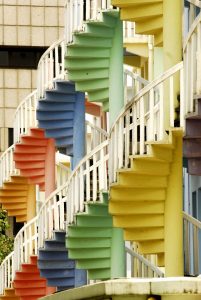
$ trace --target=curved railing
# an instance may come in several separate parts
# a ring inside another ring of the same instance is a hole
[[[199,255],[201,248],[200,249],[201,237],[201,222],[198,220],[194,218],[185,212],[183,212],[184,230],[184,265],[185,273],[186,275],[197,276],[200,274],[199,269],[200,263],[200,259]]]
[[[130,274],[128,274],[128,277],[147,278],[160,277],[164,277],[164,273],[157,267],[154,265],[148,260],[141,255],[133,251],[133,250],[126,246],[125,249],[127,256],[127,264],[126,269],[130,271]]]
[[[161,141],[166,139],[165,131],[174,126],[175,114],[175,104],[178,95],[174,92],[178,84],[178,80],[180,83],[180,115],[183,116],[183,100],[183,61],[167,71],[161,76],[144,87],[124,108],[112,126],[110,133],[110,181],[112,182],[116,181],[116,170],[120,168],[129,166],[129,156],[139,154],[141,155],[147,153],[147,149],[146,142],[151,141]],[[179,126],[183,126],[184,122],[184,118],[181,117]]]
[[[18,175],[19,173],[20,172],[16,169],[15,168],[15,164],[13,160],[14,149],[14,145],[12,145],[1,155],[0,160],[0,187],[2,186],[4,181],[8,181],[9,180],[11,175]]]
[[[86,153],[89,153],[99,145],[107,139],[108,139],[109,135],[106,131],[90,122],[86,120],[85,123],[86,130],[85,128],[86,136]]]
[[[65,21],[66,19],[65,30],[66,42],[68,43],[72,42],[73,36],[73,32],[83,30],[84,26],[84,22],[87,20],[96,20],[100,19],[100,11],[112,8],[110,1],[111,0],[92,0],[94,1],[89,0],[83,1],[85,0],[68,0],[66,1],[65,10]]]
[[[74,217],[76,213],[84,211],[84,201],[94,201],[92,202],[100,201],[100,196],[99,192],[102,190],[107,190],[108,186],[107,166],[108,158],[108,141],[105,141],[82,159],[76,168],[72,173],[66,183],[51,194],[41,208],[38,215],[39,227],[44,229],[39,232],[39,247],[42,247],[45,239],[51,238],[53,230],[64,230],[66,221],[70,224],[74,221]],[[67,203],[67,212],[66,209],[66,201]]]
[[[28,263],[31,255],[37,255],[38,249],[38,216],[37,216],[31,220],[25,225],[23,227],[18,233],[15,238],[14,243],[14,268],[13,272],[20,269],[20,265],[23,263]],[[41,232],[43,230],[42,226],[41,228]]]
[[[16,110],[14,118],[14,143],[16,143],[20,141],[20,136],[28,133],[29,128],[33,127],[37,127],[36,112],[38,98],[38,94],[37,90],[35,90],[26,97],[19,105]]]
[[[0,295],[2,295],[4,291],[4,289],[13,287],[12,286],[12,282],[14,278],[14,270],[13,266],[14,262],[14,251],[13,251],[5,258],[0,266],[0,279],[1,277],[0,284]]]
[[[66,46],[64,37],[51,45],[45,52],[40,59],[37,70],[38,82],[37,86],[39,98],[43,98],[46,89],[53,89],[54,87],[54,80],[63,79],[65,78],[64,57],[65,59],[65,46]]]
[[[125,69],[124,70],[124,104],[126,104],[134,98],[140,90],[146,86],[146,85],[150,82],[141,77],[136,73],[129,71],[131,70]]]
[[[185,101],[184,114],[192,113],[196,112],[198,108],[197,109],[196,97],[201,95],[201,83],[200,79],[201,73],[201,14],[199,14],[191,26],[188,34],[184,42],[183,48],[184,70],[184,83]]]

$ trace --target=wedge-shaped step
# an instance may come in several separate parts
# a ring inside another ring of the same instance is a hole
[[[28,179],[25,177],[19,176],[15,175],[17,176],[11,176],[10,181],[8,181],[4,182],[2,188],[0,188],[0,203],[2,204],[2,208],[6,210],[8,214],[8,216],[15,216],[17,222],[26,222],[32,218],[34,216],[35,212],[35,187],[31,185],[28,183]]]
[[[151,142],[147,143],[148,151],[149,155],[136,155],[130,157],[130,168],[117,170],[117,182],[111,184],[110,189],[109,211],[113,217],[113,223],[115,227],[123,228],[125,240],[134,241],[139,244],[139,250],[140,254],[155,254],[164,253],[164,244],[165,232],[164,228],[165,224],[165,203],[167,196],[169,185],[169,177],[171,173],[171,165],[174,160],[175,142],[174,133],[171,132],[168,141],[160,142]]]
[[[55,81],[53,90],[47,90],[43,99],[38,102],[37,113],[37,119],[39,123],[39,127],[45,129],[45,136],[49,138],[53,138],[57,147],[61,147],[66,148],[66,154],[72,156],[73,156],[75,144],[74,140],[75,138],[74,132],[75,130],[75,123],[79,119],[81,123],[80,115],[84,113],[85,98],[84,93],[76,92],[74,83],[67,81],[57,80],[59,81]]]
[[[86,92],[88,92],[89,101],[97,102],[101,102],[104,111],[108,111],[109,107],[109,100],[110,80],[111,76],[117,76],[117,74],[110,75],[111,71],[110,58],[112,54],[112,51],[118,51],[118,46],[113,43],[116,33],[119,29],[117,25],[119,18],[119,13],[115,9],[110,11],[104,11],[100,13],[100,21],[86,21],[85,24],[84,31],[75,32],[73,36],[73,40],[72,44],[68,45],[65,65],[68,71],[69,79],[75,81],[76,90]],[[119,50],[121,46],[119,42]]]
[[[34,185],[38,184],[41,191],[48,190],[48,185],[50,186],[54,179],[54,172],[55,148],[53,139],[49,139],[45,137],[44,130],[36,128],[31,128],[28,136],[21,136],[20,143],[15,145],[14,156],[15,166],[20,170],[20,174],[28,179],[29,183]]]
[[[155,45],[162,46],[163,42],[163,37],[159,39],[159,36],[162,36],[163,30],[163,0],[153,0],[143,1],[135,0],[131,1],[117,0],[112,0],[112,4],[120,8],[120,15],[122,20],[127,21],[135,22],[135,27],[136,33],[140,34],[155,35]]]
[[[74,260],[68,258],[68,251],[65,245],[65,238],[66,232],[62,231],[54,231],[53,240],[45,240],[44,248],[39,248],[39,256],[38,265],[40,272],[41,276],[46,277],[48,285],[56,287],[57,290],[63,290],[75,287],[76,286],[76,282],[75,264]]]
[[[70,257],[76,260],[76,267],[87,270],[89,279],[107,279],[112,277],[114,267],[111,255],[114,244],[114,234],[115,230],[119,231],[119,229],[113,229],[112,219],[108,212],[108,193],[102,193],[102,201],[94,203],[92,202],[85,203],[85,208],[86,212],[80,213],[76,215],[76,224],[68,226],[68,235],[66,239],[66,244],[68,248],[69,254]],[[118,244],[115,245],[118,247]],[[123,238],[122,241],[123,244]]]
[[[21,270],[16,272],[13,285],[14,285],[16,295],[18,295],[22,300],[25,299],[31,299],[35,300],[45,296],[54,291],[53,287],[48,289],[46,279],[41,277],[40,276],[39,270],[37,266],[37,257],[35,256],[31,256],[30,259],[30,263],[24,264],[22,264],[21,269]]]

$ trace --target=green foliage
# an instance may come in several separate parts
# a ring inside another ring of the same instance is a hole
[[[13,238],[8,237],[6,234],[6,229],[10,228],[9,227],[7,216],[7,214],[5,210],[3,210],[0,206],[0,265],[4,259],[13,249]]]

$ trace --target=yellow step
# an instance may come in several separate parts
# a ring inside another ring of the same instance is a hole
[[[121,216],[123,215],[113,216],[113,224],[115,227],[126,228],[136,228],[155,227],[163,227],[164,225],[164,216],[163,214],[159,214],[145,215],[142,214],[138,215],[127,215]],[[110,207],[109,210],[110,212]]]
[[[15,183],[19,183],[20,185],[20,183],[25,184],[29,183],[28,182],[27,178],[23,177],[19,175],[12,175],[11,178],[11,182]]]
[[[163,214],[164,212],[164,201],[145,201],[125,202],[127,201],[118,202],[110,200],[110,211],[112,215],[129,215],[148,214]]]
[[[19,197],[19,196],[26,197],[27,195],[27,191],[19,191],[15,192],[17,191],[4,190],[0,189],[0,198],[2,197],[6,197],[10,198],[11,197],[16,197],[14,196]]]
[[[134,5],[122,8],[121,11],[121,19],[124,20],[132,21],[137,22],[143,22],[156,17],[164,15],[163,14],[163,6],[162,2],[158,2],[156,3],[152,3],[140,5]]]
[[[114,188],[121,188],[121,186],[131,187],[134,188],[134,187],[139,188],[166,188],[167,186],[167,176],[155,176],[149,175],[137,174],[126,172],[121,172],[118,174],[118,178],[117,183],[112,184],[113,187],[114,185]]]
[[[10,216],[17,216],[15,217],[20,216],[26,216],[27,212],[27,209],[10,209],[7,211],[9,217]]]
[[[3,184],[3,189],[6,190],[4,189],[9,190],[14,190],[18,191],[19,190],[23,190],[27,191],[28,189],[28,188],[27,184],[22,183],[20,184],[6,182],[6,183]]]
[[[164,228],[162,227],[148,227],[146,228],[135,228],[130,229],[126,228],[124,231],[124,239],[128,241],[135,241],[137,242],[142,241],[155,240],[159,240],[164,239]]]
[[[162,0],[112,0],[112,5],[117,6],[121,8],[123,7],[127,7],[131,6],[147,4],[161,3],[164,1]]]
[[[161,159],[156,158],[156,157],[145,155],[136,155],[130,157],[131,163],[131,167],[132,171],[136,171],[140,173],[140,174],[155,175],[161,176],[165,175],[169,175],[170,171],[170,165],[168,162]]]
[[[11,202],[11,201],[3,204],[4,209],[9,210],[13,210],[17,209],[15,210],[22,209],[26,209],[27,205],[27,204],[26,202],[22,203],[17,202],[19,203]]]
[[[135,188],[130,188],[128,193],[127,188],[123,189],[119,189],[111,188],[110,191],[110,197],[112,201],[158,201],[165,200],[166,192],[166,190],[161,188],[162,189],[144,189],[144,190],[140,188],[139,189]]]
[[[145,33],[150,35],[154,35],[160,32],[162,32],[163,28],[163,17],[161,16],[159,16],[152,19],[148,19],[148,20],[143,22],[143,23],[140,22],[136,23],[135,29],[137,34],[145,34]]]
[[[9,200],[9,203],[27,203],[27,198],[25,197],[18,197],[12,196],[14,197],[0,197],[0,203],[5,204],[3,203],[8,203]]]
[[[151,254],[164,253],[164,240],[154,240],[152,241],[139,242],[138,244],[139,248],[138,249],[141,254]]]

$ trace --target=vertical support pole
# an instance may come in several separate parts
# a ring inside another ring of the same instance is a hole
[[[45,163],[45,197],[47,200],[47,198],[55,189],[55,144],[54,139],[48,139],[47,146],[46,158]]]
[[[122,22],[118,16],[116,23],[115,30],[115,31],[113,39],[113,45],[111,49],[110,58],[109,81],[109,102],[110,122],[110,127],[111,127],[119,113],[124,104],[124,100],[123,77],[123,27]]]
[[[171,172],[169,176],[166,201],[165,202],[165,277],[183,276],[183,221],[182,208],[183,204],[182,193],[182,132],[178,132],[178,134],[173,133],[174,145],[175,147],[173,156],[173,160],[171,166]]]
[[[75,106],[74,120],[73,145],[73,154],[72,165],[72,169],[76,168],[75,167],[83,157],[85,154],[85,94],[80,92],[77,92]]]
[[[119,228],[113,228],[112,231],[112,239],[111,258],[111,278],[118,278],[125,277],[126,275],[126,271],[125,264],[126,266],[125,255],[125,245],[123,235],[123,230]]]

